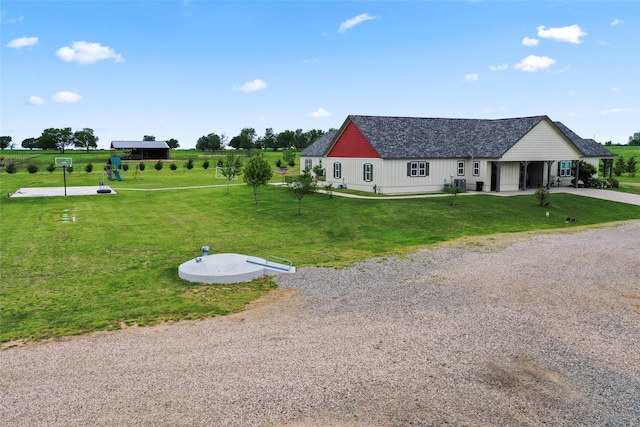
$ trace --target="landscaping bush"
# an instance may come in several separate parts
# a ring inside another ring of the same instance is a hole
[[[51,173],[55,171],[56,168],[55,163],[56,162],[51,162],[47,168],[46,169],[47,171]]]
[[[544,187],[539,187],[535,193],[535,196],[540,206],[545,206],[549,204],[550,197],[550,193],[548,189]]]
[[[280,159],[278,159],[275,164],[277,168],[280,168],[278,169],[282,168],[282,160]]]
[[[142,171],[146,170],[145,169],[145,164],[142,162],[140,162],[139,166],[139,170]]]
[[[204,161],[202,166],[206,171],[209,168],[210,164],[209,160],[208,159]]]
[[[17,169],[17,168],[14,163],[10,163],[5,167],[5,171],[10,174],[12,174],[16,173]]]
[[[193,159],[189,158],[185,165],[186,169],[190,170],[193,169],[194,165]]]
[[[222,159],[218,159],[217,162],[217,167],[222,167],[224,163]]]
[[[37,173],[38,171],[38,167],[36,164],[30,163],[27,167],[28,172],[31,174]]]
[[[73,171],[73,167],[71,166],[67,167],[66,168],[67,173],[72,173]]]
[[[163,164],[162,160],[158,160],[154,165],[154,169],[157,169],[155,170],[160,171],[163,167],[164,164]]]
[[[294,160],[290,160],[288,163],[288,164],[290,167],[294,167],[295,166],[295,162]]]
[[[85,172],[90,173],[92,172],[93,168],[93,167],[92,163],[88,163],[85,167]]]
[[[124,172],[128,171],[129,167],[130,166],[126,163],[123,163],[122,167],[123,171],[126,171]]]
[[[170,165],[170,169],[172,170],[176,170],[177,168],[177,167],[176,163],[171,163]],[[163,167],[158,168],[160,169],[157,168],[157,170],[159,170]]]

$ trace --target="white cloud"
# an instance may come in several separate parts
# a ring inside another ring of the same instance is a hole
[[[525,46],[537,46],[539,42],[539,39],[524,37],[522,41],[522,44]]]
[[[27,102],[30,104],[35,105],[41,105],[45,103],[44,99],[40,97],[31,95],[33,96],[30,96]]]
[[[524,72],[534,72],[540,69],[548,68],[555,63],[555,60],[548,57],[543,57],[531,55],[522,60],[520,63],[514,65],[515,68],[523,71]]]
[[[587,35],[579,26],[574,24],[570,26],[559,28],[553,28],[545,29],[545,26],[537,26],[538,36],[544,38],[549,38],[554,40],[578,44],[582,43],[582,39],[581,41],[580,38]]]
[[[472,74],[467,74],[465,77],[466,80],[471,82],[476,81],[479,79],[479,75],[476,73]]]
[[[604,115],[613,114],[625,113],[631,111],[627,108],[615,108],[607,110],[602,110],[601,113],[602,114]]]
[[[121,55],[117,53],[111,48],[107,46],[103,46],[99,43],[95,43],[83,41],[73,42],[71,47],[66,46],[61,48],[56,51],[56,55],[63,60],[67,62],[77,62],[83,64],[92,64],[98,61],[103,60],[112,59],[116,62],[125,62]]]
[[[361,14],[342,23],[340,25],[338,32],[343,33],[359,24],[368,20],[373,20],[377,18],[368,14],[364,13],[365,14]]]
[[[82,96],[78,94],[72,92],[66,91],[62,91],[57,93],[52,97],[53,102],[66,103],[73,103],[77,102],[82,99]]]
[[[502,65],[492,66],[491,65],[490,70],[493,71],[503,71],[507,69],[508,68],[508,64],[500,64]]]
[[[10,41],[6,46],[7,47],[11,48],[20,49],[24,47],[31,47],[39,43],[39,38],[37,37],[22,37]]]
[[[620,19],[617,18],[613,20],[610,24],[612,26],[614,26],[619,25],[624,23],[624,21]]]
[[[234,86],[234,90],[238,90],[246,93],[251,92],[253,92],[265,89],[267,87],[267,83],[264,81],[260,79],[255,79],[255,80],[247,82],[241,86],[240,87]]]
[[[322,108],[318,108],[317,110],[313,112],[308,114],[308,116],[312,118],[317,119],[323,118],[331,116],[331,113],[326,110],[327,109]]]

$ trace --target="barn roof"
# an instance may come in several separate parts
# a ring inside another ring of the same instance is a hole
[[[168,149],[170,148],[165,141],[111,141],[111,148],[114,149]]]
[[[327,154],[348,124],[352,122],[360,131],[382,158],[445,158],[468,157],[500,158],[540,122],[545,121],[556,128],[586,156],[596,156],[607,157],[613,155],[593,140],[584,140],[560,123],[554,123],[546,116],[537,116],[518,118],[496,119],[456,119],[349,115],[340,130],[332,135],[327,133],[302,152],[302,156],[322,156]]]

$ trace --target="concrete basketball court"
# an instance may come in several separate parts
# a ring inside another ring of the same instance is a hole
[[[32,188],[20,188],[14,193],[10,194],[10,198],[27,197],[48,197],[65,196],[65,187],[34,187]],[[66,188],[66,196],[73,196],[104,195],[110,195],[117,194],[110,186],[71,186]],[[111,190],[111,193],[97,193],[100,190]]]

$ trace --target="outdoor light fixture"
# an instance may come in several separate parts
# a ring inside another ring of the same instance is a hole
[[[210,247],[205,245],[201,247],[202,254],[203,256],[207,256],[209,255]]]

